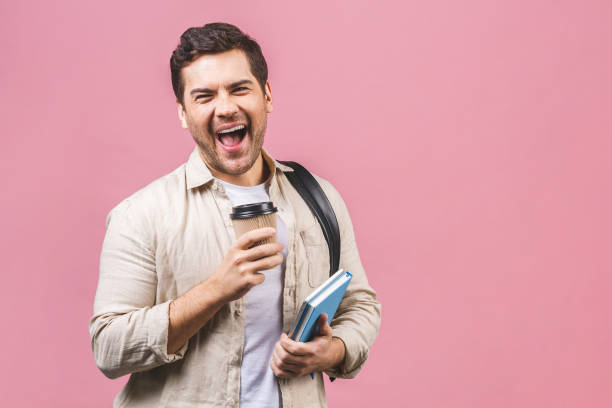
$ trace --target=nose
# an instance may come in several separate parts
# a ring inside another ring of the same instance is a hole
[[[233,117],[238,111],[238,106],[234,103],[229,95],[225,93],[220,93],[217,98],[217,102],[215,108],[215,112],[217,116],[222,117]]]

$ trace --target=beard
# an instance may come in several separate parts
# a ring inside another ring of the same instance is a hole
[[[243,137],[248,138],[247,143],[247,150],[239,152],[235,159],[232,154],[229,159],[223,157],[219,154],[217,144],[217,137],[211,126],[206,133],[202,127],[195,126],[192,121],[188,121],[188,127],[191,134],[205,160],[206,164],[218,172],[235,176],[240,175],[248,171],[253,165],[261,153],[267,122],[265,116],[261,127],[253,130],[252,123],[247,116],[247,134]]]

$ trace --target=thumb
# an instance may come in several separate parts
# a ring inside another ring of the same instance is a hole
[[[324,313],[320,316],[319,321],[319,334],[322,336],[331,337],[332,335],[332,329],[330,325],[328,323],[328,318],[327,314]]]

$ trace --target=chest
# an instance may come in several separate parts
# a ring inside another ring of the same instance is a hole
[[[235,239],[235,234],[230,216],[233,203],[221,186],[214,185],[209,188],[191,192],[182,200],[160,217],[162,221],[156,231],[156,267],[158,278],[158,302],[176,298],[209,277],[218,267]],[[278,216],[284,227],[282,241],[286,240],[284,253],[285,261],[285,271],[283,279],[283,289],[288,302],[286,306],[297,311],[303,299],[329,276],[329,258],[327,246],[319,224],[297,192],[286,186],[272,185],[269,190],[269,198],[278,209]]]

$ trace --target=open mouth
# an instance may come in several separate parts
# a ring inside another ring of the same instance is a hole
[[[236,147],[240,145],[244,138],[247,132],[247,126],[242,124],[241,125],[237,125],[231,128],[227,129],[217,132],[216,136],[220,143],[224,146],[228,148]]]

